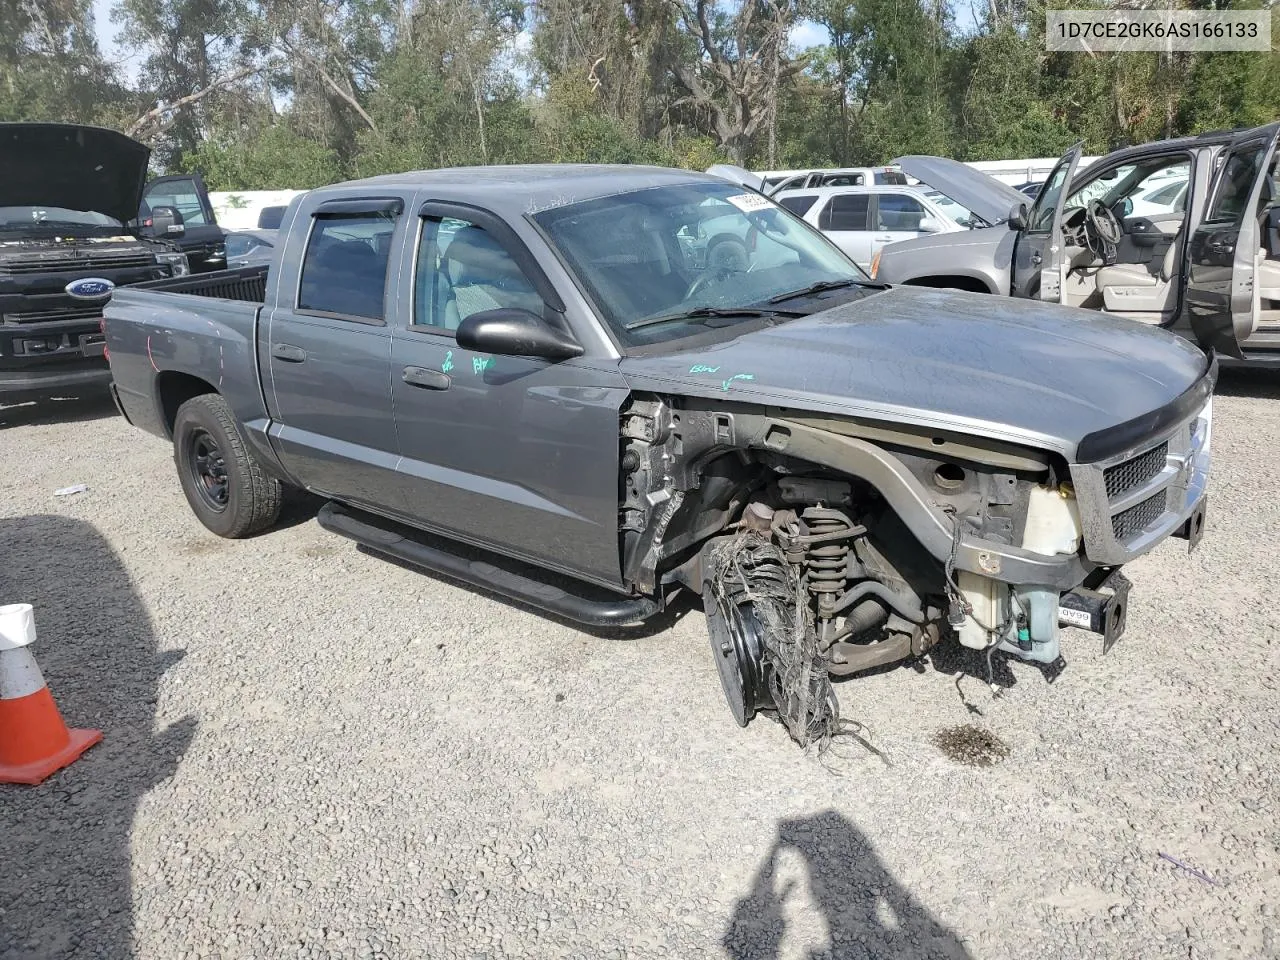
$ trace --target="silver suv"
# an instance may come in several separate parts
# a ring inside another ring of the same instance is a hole
[[[895,160],[906,172],[953,197],[996,225],[986,229],[924,237],[887,245],[871,263],[872,276],[888,283],[957,288],[1037,299],[1087,308],[1171,329],[1189,338],[1207,340],[1226,362],[1280,363],[1280,206],[1277,202],[1277,125],[1163,141],[1115,151],[1077,174],[1081,143],[1063,155],[1028,210],[1024,195],[956,161],[933,157],[906,157]]]

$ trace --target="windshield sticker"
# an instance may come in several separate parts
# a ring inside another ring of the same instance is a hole
[[[726,201],[744,212],[753,212],[761,210],[771,209],[773,205],[769,199],[761,195],[749,193],[727,197]]]
[[[755,377],[754,374],[738,373],[723,381],[721,385],[722,391],[727,392],[731,384],[735,381],[754,381]]]
[[[493,364],[493,357],[472,357],[473,375],[479,375]]]
[[[720,368],[719,366],[711,366],[704,364],[695,364],[690,368],[689,373],[692,374],[705,374],[717,372]]]
[[[448,373],[454,368],[453,357],[453,350],[448,350],[441,366],[441,371],[444,373]]]

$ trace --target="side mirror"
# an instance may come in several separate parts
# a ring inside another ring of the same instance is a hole
[[[1028,208],[1026,202],[1016,202],[1012,207],[1008,217],[1007,224],[1011,230],[1023,230],[1027,228],[1028,224]]]
[[[1128,217],[1132,214],[1134,204],[1132,198],[1126,196],[1113,208],[1113,212],[1117,218],[1122,220]]]
[[[564,360],[582,355],[584,349],[573,338],[553,328],[532,312],[518,308],[501,308],[474,313],[460,323],[455,335],[459,347],[477,352],[501,355],[534,357],[554,361]]]
[[[941,232],[941,225],[933,217],[924,217],[919,221],[917,229],[919,233],[930,234]]]
[[[186,232],[182,215],[175,207],[162,205],[153,208],[151,214],[151,229],[155,235],[181,235]]]

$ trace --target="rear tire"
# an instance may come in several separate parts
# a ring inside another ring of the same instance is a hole
[[[177,411],[173,429],[174,456],[180,482],[190,507],[202,524],[213,533],[231,540],[246,537],[271,527],[279,516],[283,494],[281,484],[262,470],[245,441],[225,400],[217,394],[204,394],[185,401]]]

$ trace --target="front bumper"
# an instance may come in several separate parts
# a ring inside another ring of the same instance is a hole
[[[1071,463],[1071,477],[1080,512],[1085,555],[1099,566],[1118,566],[1146,553],[1170,535],[1191,539],[1193,526],[1197,543],[1203,527],[1203,506],[1206,498],[1211,461],[1212,397],[1181,420],[1113,455],[1091,463]]]
[[[81,362],[71,366],[52,364],[24,369],[12,369],[0,370],[0,401],[13,402],[24,397],[35,397],[70,391],[80,391],[103,388],[112,382],[111,371],[104,360],[99,362],[89,363]]]

